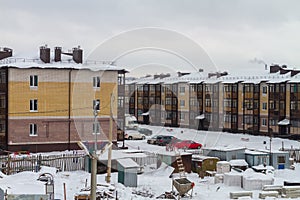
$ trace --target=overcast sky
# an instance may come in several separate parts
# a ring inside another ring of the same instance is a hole
[[[36,0],[16,1],[0,0],[1,25],[0,30],[1,46],[7,46],[13,48],[16,56],[37,54],[39,46],[47,43],[49,47],[60,46],[67,49],[80,45],[84,51],[85,57],[90,54],[102,43],[112,37],[124,32],[145,27],[155,27],[163,29],[172,30],[189,38],[199,45],[208,55],[219,71],[227,70],[231,73],[248,70],[257,71],[264,68],[262,63],[257,61],[262,60],[269,65],[273,63],[286,64],[291,67],[300,68],[299,54],[300,50],[300,1],[294,0],[183,0],[128,0],[90,1],[74,0],[66,1],[58,0],[44,1]],[[160,62],[159,57],[166,57],[163,53],[159,54],[155,53],[147,57],[146,51],[142,53],[131,54],[118,60],[117,65],[134,66],[146,66],[150,63],[159,63],[159,65],[179,65],[185,70],[184,62],[173,62],[178,58],[167,56],[170,63]]]

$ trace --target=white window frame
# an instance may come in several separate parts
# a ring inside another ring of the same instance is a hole
[[[180,121],[184,121],[185,119],[185,113],[180,112]]]
[[[267,126],[267,119],[266,118],[262,118],[262,126]]]
[[[99,76],[95,76],[97,77],[93,77],[93,88],[100,88],[101,84],[101,80]]]
[[[38,75],[30,75],[30,77],[29,84],[31,88],[37,88],[38,86]]]
[[[180,94],[185,94],[185,86],[180,86],[179,91],[180,89]]]
[[[267,94],[267,90],[268,90],[267,86],[263,86],[262,89],[262,94],[265,95]]]
[[[264,102],[262,104],[262,110],[267,110],[267,104],[268,103]]]
[[[37,124],[32,123],[30,124],[29,125],[29,136],[38,136],[38,128]]]
[[[30,102],[30,112],[38,112],[38,100],[36,99],[31,99]]]
[[[100,99],[96,99],[94,100],[93,101],[93,110],[97,101],[98,103],[98,104],[96,108],[98,108],[95,110],[100,111]]]
[[[185,107],[185,100],[180,100],[180,107]]]

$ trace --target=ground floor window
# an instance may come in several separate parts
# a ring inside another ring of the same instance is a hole
[[[37,136],[37,124],[30,124],[30,131],[29,135],[32,136]]]

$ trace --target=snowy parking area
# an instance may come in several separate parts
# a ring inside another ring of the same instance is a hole
[[[45,167],[39,172],[23,172],[9,176],[2,174],[0,180],[0,187],[9,194],[45,194],[45,186],[43,182],[37,180],[39,174],[48,172],[54,175],[55,193],[55,199],[64,199],[64,193],[63,186],[65,182],[67,199],[74,199],[74,195],[86,186],[90,185],[90,174],[84,171],[66,172],[56,172],[56,168]],[[190,139],[200,143],[207,147],[214,147],[218,146],[227,147],[244,147],[252,149],[264,149],[269,148],[269,138],[262,136],[255,136],[240,134],[233,134],[221,132],[209,132],[178,128],[143,126],[153,130],[152,136],[158,134],[172,135],[181,139]],[[174,168],[163,165],[156,170],[146,168],[143,174],[138,175],[138,187],[134,188],[126,187],[118,182],[118,173],[112,173],[112,183],[115,187],[117,192],[118,198],[122,200],[131,200],[154,199],[163,193],[172,191],[172,178],[169,178]],[[228,200],[230,192],[239,191],[245,191],[243,188],[235,186],[229,186],[223,183],[215,183],[214,177],[206,177],[202,179],[195,173],[186,174],[189,181],[196,183],[193,189],[193,195],[192,199],[210,199],[212,200],[217,199]],[[295,170],[287,169],[277,170],[271,175],[274,181],[274,185],[283,185],[284,181],[300,181],[300,164],[295,164]],[[143,150],[151,152],[159,152],[166,151],[166,147],[162,146],[147,144],[147,140],[126,140],[125,145],[131,150]],[[300,148],[299,142],[277,138],[272,138],[272,148],[278,150],[283,145],[287,148],[293,147]],[[97,176],[97,183],[105,183],[105,173]],[[258,199],[260,190],[253,190],[253,199]],[[255,177],[251,175],[247,174],[248,178]],[[275,199],[285,199],[279,197]],[[267,141],[265,145],[263,141]],[[173,178],[177,176],[176,173]],[[101,156],[105,157],[105,154]]]

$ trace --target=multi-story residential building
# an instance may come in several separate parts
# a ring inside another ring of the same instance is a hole
[[[9,151],[28,150],[32,152],[73,149],[78,149],[77,141],[91,142],[95,142],[95,137],[99,143],[108,140],[109,128],[109,123],[111,112],[115,122],[113,126],[113,140],[117,141],[117,128],[122,129],[122,118],[117,117],[123,113],[119,110],[123,107],[121,98],[124,98],[124,91],[119,89],[124,87],[125,79],[124,75],[126,71],[115,66],[99,64],[82,64],[82,49],[78,48],[74,48],[71,52],[66,53],[62,52],[61,48],[55,48],[53,60],[50,55],[50,48],[44,46],[40,48],[40,59],[20,59],[8,56],[2,57],[0,69],[0,93],[1,105],[0,128],[1,135],[0,140],[1,148]],[[63,55],[72,56],[73,59],[62,60]],[[112,100],[111,96],[119,100],[117,101]]]
[[[223,96],[224,102],[223,107],[224,119],[223,130],[225,131],[238,132],[238,106],[239,99],[238,92],[238,83],[237,83],[233,80],[232,76],[231,79],[223,82]]]
[[[206,75],[200,72],[176,76],[160,77],[150,77],[133,80],[137,87],[136,93],[132,92],[131,100],[137,102],[136,108],[138,112],[132,112],[135,108],[130,107],[131,113],[136,115],[140,122],[148,124],[152,124],[151,116],[148,120],[145,114],[149,111],[149,106],[147,102],[152,102],[156,97],[162,101],[154,102],[160,106],[154,108],[155,112],[161,112],[160,124],[157,117],[154,125],[177,126],[188,127],[201,130],[221,130],[231,132],[236,132],[256,134],[286,136],[293,134],[297,134],[300,126],[300,105],[300,83],[299,70],[288,69],[284,66],[272,65],[269,71],[266,70],[259,75],[237,76],[229,75],[226,73],[210,73]],[[159,84],[162,90],[145,94],[144,88],[148,91],[154,90]],[[148,97],[145,102],[144,97]],[[143,97],[138,94],[143,94]]]

